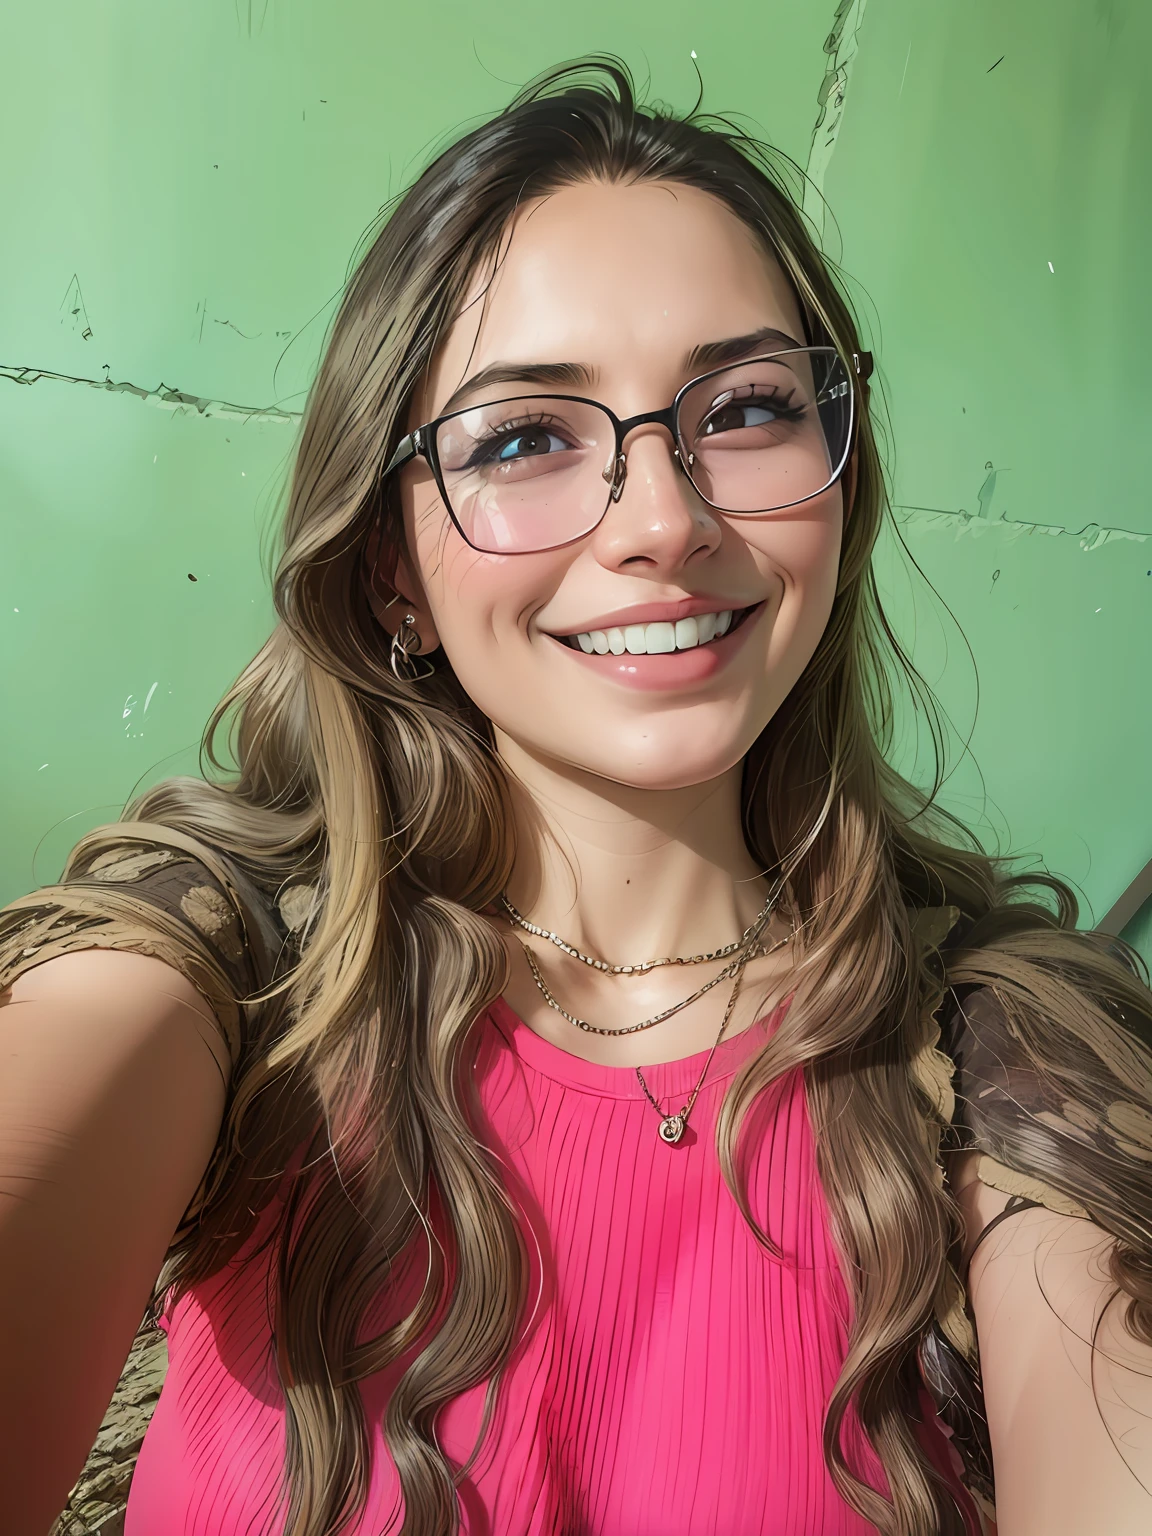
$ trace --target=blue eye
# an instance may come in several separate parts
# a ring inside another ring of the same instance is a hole
[[[501,446],[496,456],[498,462],[507,463],[523,457],[546,455],[550,452],[563,451],[569,445],[556,435],[540,428],[519,431]]]
[[[560,423],[541,419],[528,420],[522,419],[488,425],[476,439],[466,460],[453,466],[456,470],[471,470],[504,471],[506,476],[516,471],[533,472],[543,469],[544,459],[566,457],[560,462],[567,462],[567,457],[579,444],[579,438]]]

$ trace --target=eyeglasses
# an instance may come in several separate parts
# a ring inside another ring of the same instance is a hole
[[[623,491],[627,469],[624,441],[635,428],[653,422],[671,434],[674,458],[705,503],[729,515],[757,515],[783,510],[818,496],[841,476],[851,447],[856,414],[855,378],[868,379],[873,362],[870,353],[852,353],[852,371],[834,346],[784,349],[711,371],[684,384],[668,408],[621,419],[599,402],[571,395],[531,395],[486,402],[446,414],[414,430],[401,441],[384,470],[385,477],[419,455],[427,461],[454,526],[477,551],[500,554],[538,552],[562,546],[592,532]]]

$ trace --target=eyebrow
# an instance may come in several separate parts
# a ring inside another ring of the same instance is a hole
[[[528,363],[496,362],[483,368],[462,383],[439,410],[438,416],[449,415],[470,396],[488,387],[508,383],[588,388],[595,384],[598,372],[582,362]],[[763,327],[744,335],[703,343],[694,348],[685,358],[684,369],[689,374],[697,370],[706,371],[752,355],[770,342],[773,350],[805,346],[786,333],[772,327]]]
[[[698,345],[686,358],[686,370],[690,372],[699,369],[705,371],[746,357],[760,350],[767,341],[773,344],[772,350],[804,347],[805,343],[799,342],[786,333],[772,327],[763,327],[744,335]]]
[[[487,366],[469,378],[455,390],[437,415],[448,415],[469,396],[493,385],[509,383],[586,388],[595,384],[596,371],[581,363],[502,363],[498,362]]]

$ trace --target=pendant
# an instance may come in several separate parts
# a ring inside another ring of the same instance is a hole
[[[660,1124],[658,1134],[666,1143],[673,1144],[679,1141],[685,1128],[685,1122],[681,1115],[672,1115],[663,1119]]]

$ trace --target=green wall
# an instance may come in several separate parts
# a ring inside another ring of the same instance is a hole
[[[951,714],[958,752],[945,797],[1001,848],[1041,858],[1075,881],[1099,918],[1152,854],[1145,772],[1151,730],[1143,678],[1152,618],[1152,521],[1137,455],[1148,405],[1150,100],[1143,73],[1152,49],[1152,10],[1140,0],[771,0],[704,11],[697,3],[582,4],[572,16],[520,0],[402,6],[391,0],[209,0],[181,9],[138,0],[61,1],[47,10],[9,8],[0,25],[6,59],[0,273],[0,901],[53,878],[76,836],[114,815],[136,786],[195,766],[198,735],[211,706],[268,631],[264,565],[304,395],[356,243],[381,206],[448,136],[499,106],[536,69],[588,50],[620,52],[659,97],[682,109],[695,97],[697,52],[710,108],[738,113],[808,169],[828,201],[809,203],[862,308],[893,424],[894,501],[911,562],[892,540],[880,553],[880,576],[899,628]]]

